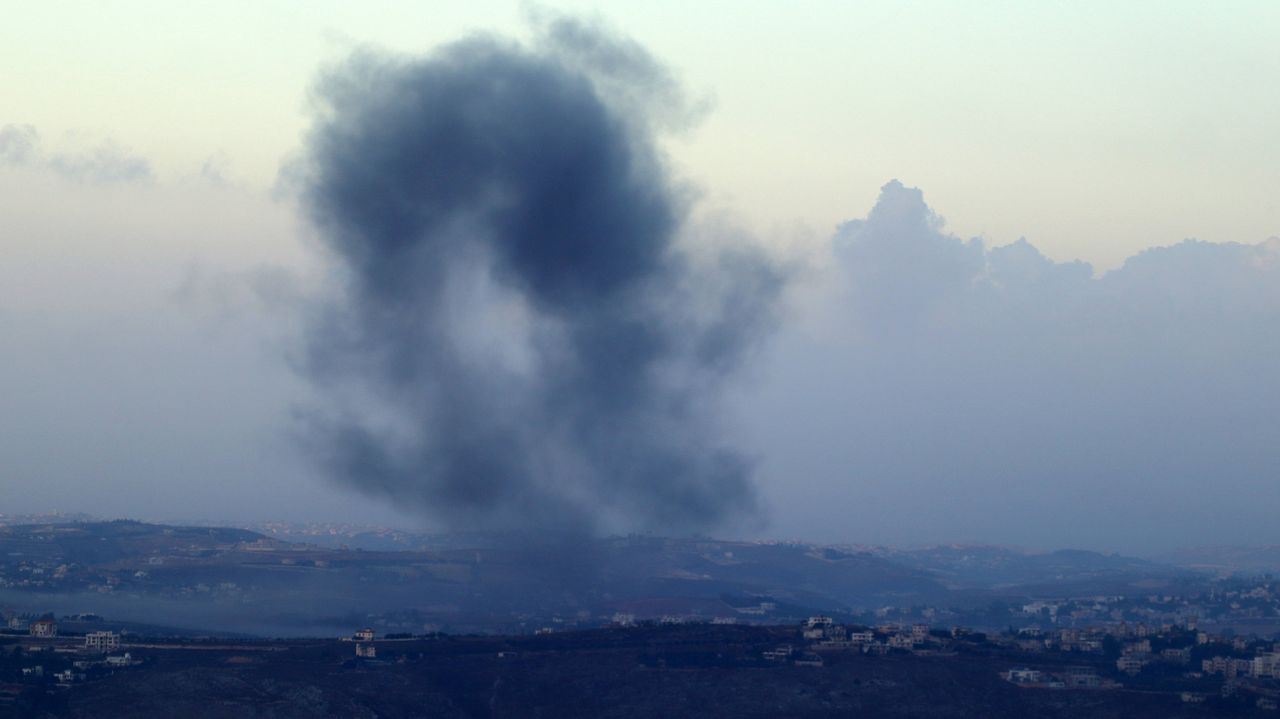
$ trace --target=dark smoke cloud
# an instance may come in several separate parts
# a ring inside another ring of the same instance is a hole
[[[316,119],[300,172],[305,202],[343,278],[339,297],[320,310],[311,335],[307,372],[332,403],[306,415],[307,440],[323,467],[341,480],[455,526],[618,527],[700,528],[755,509],[750,459],[720,443],[715,427],[717,390],[767,323],[783,276],[750,248],[689,251],[682,242],[690,193],[672,180],[654,141],[656,133],[683,125],[697,114],[669,73],[638,46],[577,22],[549,22],[532,48],[482,35],[415,59],[363,51],[325,76],[319,88]]]

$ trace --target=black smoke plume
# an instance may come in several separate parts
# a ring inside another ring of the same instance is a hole
[[[310,336],[307,372],[327,402],[305,416],[308,445],[327,472],[369,493],[380,495],[454,526],[699,529],[755,509],[750,459],[720,442],[715,423],[717,391],[768,322],[783,275],[755,250],[690,248],[685,229],[691,194],[671,179],[654,137],[693,115],[672,77],[638,46],[573,21],[552,22],[531,47],[478,35],[417,59],[361,52],[323,78],[301,169],[305,204],[337,266],[341,288],[319,312]]]

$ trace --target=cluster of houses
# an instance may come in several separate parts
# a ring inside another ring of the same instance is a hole
[[[50,619],[37,619],[25,627],[33,640],[40,640],[38,644],[32,644],[30,658],[39,661],[44,652],[59,654],[77,654],[83,657],[72,662],[72,668],[50,673],[59,687],[68,687],[74,683],[85,681],[88,670],[98,667],[116,669],[142,664],[129,653],[117,654],[121,647],[121,636],[115,632],[109,631],[89,632],[81,638],[73,636],[59,636],[57,623]],[[41,663],[22,667],[23,680],[45,681],[46,673],[45,665]]]
[[[873,654],[883,654],[895,649],[917,652],[932,651],[942,642],[932,635],[930,628],[927,624],[915,624],[907,626],[884,625],[870,629],[851,628],[835,624],[831,618],[826,616],[810,616],[801,628],[802,638],[812,643],[812,648],[819,650],[828,649],[851,649]]]
[[[86,653],[106,654],[120,649],[121,636],[114,631],[94,631],[84,635],[82,644],[77,648],[72,642],[65,645],[60,650],[79,650]],[[28,635],[34,639],[52,640],[58,638],[58,626],[55,620],[47,618],[42,618],[30,622],[27,626]],[[73,642],[74,636],[67,640]]]
[[[1257,707],[1270,710],[1280,703],[1280,693],[1271,682],[1241,684],[1249,680],[1280,680],[1280,644],[1237,638],[1230,639],[1197,630],[1194,618],[1182,624],[1153,627],[1141,623],[1102,628],[1066,628],[1049,632],[1034,628],[981,639],[1020,653],[1059,652],[1100,655],[1119,652],[1115,662],[1116,672],[1135,676],[1154,664],[1187,678],[1223,677],[1222,696],[1230,696],[1242,687],[1257,695]],[[856,650],[868,654],[882,654],[896,650],[938,655],[948,653],[953,640],[969,634],[965,629],[935,630],[924,624],[848,627],[837,624],[828,616],[811,616],[798,628],[809,652],[784,644],[762,653],[765,660],[803,665],[822,666],[822,651],[830,649]],[[1053,689],[1119,689],[1122,685],[1110,671],[1099,673],[1108,666],[1100,656],[1089,665],[1046,668],[1015,667],[1002,673],[1004,680],[1020,686]],[[1202,702],[1210,695],[1200,692],[1182,692],[1183,702]],[[1201,657],[1221,647],[1232,656]]]
[[[822,652],[834,650],[857,651],[867,654],[886,654],[892,651],[905,651],[917,654],[939,654],[948,639],[965,632],[961,629],[954,629],[949,636],[946,632],[932,630],[927,624],[902,625],[888,624],[870,628],[838,625],[829,616],[815,615],[805,620],[800,629],[800,635],[807,645],[807,651],[798,650],[788,643],[761,653],[764,659],[776,662],[789,662],[797,666],[823,666]]]
[[[1207,675],[1220,675],[1227,679],[1232,679],[1240,677],[1280,679],[1280,651],[1274,650],[1257,654],[1251,658],[1246,659],[1220,656],[1202,660],[1201,665],[1202,672]]]
[[[1085,625],[1113,627],[1124,622],[1145,622],[1158,626],[1162,624],[1179,624],[1193,627],[1199,617],[1221,625],[1238,625],[1280,614],[1280,585],[1267,576],[1221,578],[1191,585],[1183,592],[1175,594],[1156,594],[1141,596],[1111,595],[1037,600],[1026,603],[1011,612],[1011,620],[1026,619],[1045,624],[1078,626]]]
[[[1136,676],[1149,667],[1164,665],[1165,671],[1174,670],[1184,679],[1222,678],[1220,694],[1228,698],[1245,689],[1259,709],[1280,710],[1280,692],[1272,680],[1280,679],[1280,643],[1262,642],[1241,637],[1227,638],[1197,630],[1193,618],[1184,624],[1155,627],[1142,624],[1090,629],[1066,629],[1048,634],[1035,629],[1023,630],[1011,636],[996,638],[996,642],[1027,652],[1041,652],[1055,649],[1101,654],[1106,643],[1111,651],[1120,651],[1114,665],[1119,673]],[[1055,671],[1016,666],[1002,674],[1006,680],[1019,686],[1053,688],[1115,688],[1120,686],[1117,682],[1098,676],[1095,669],[1084,667]],[[1181,701],[1188,703],[1204,703],[1212,694],[1199,691],[1182,691]],[[1225,652],[1204,659],[1208,652]]]
[[[1280,583],[1265,575],[1261,577],[1224,577],[1191,582],[1176,593],[1141,595],[1097,595],[1034,599],[1000,610],[1007,618],[996,618],[991,609],[978,610],[943,606],[886,606],[867,611],[870,622],[891,621],[906,623],[922,620],[936,625],[943,621],[955,624],[970,623],[1001,626],[1008,624],[1016,626],[1033,625],[1045,630],[1060,627],[1104,627],[1115,630],[1126,624],[1146,623],[1155,627],[1168,624],[1191,626],[1201,619],[1220,626],[1247,626],[1280,616]]]

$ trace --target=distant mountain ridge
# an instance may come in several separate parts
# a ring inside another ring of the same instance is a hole
[[[1087,550],[1065,549],[1046,552],[1031,552],[990,545],[942,545],[934,547],[906,550],[887,548],[877,552],[881,556],[929,573],[949,587],[955,589],[993,589],[1034,586],[1049,583],[1068,585],[1087,583],[1109,583],[1116,580],[1127,581],[1137,578],[1168,578],[1186,574],[1184,568],[1143,559]]]
[[[272,534],[236,527],[184,526],[118,520],[101,522],[55,522],[0,526],[0,603],[73,612],[94,611],[126,619],[249,633],[325,634],[373,612],[414,630],[433,625],[461,631],[517,631],[533,622],[560,621],[599,623],[616,614],[657,619],[669,615],[702,620],[791,621],[815,612],[849,616],[883,606],[971,605],[996,597],[1126,593],[1143,583],[1169,583],[1189,574],[1188,570],[1134,558],[1077,550],[1035,553],[990,546],[946,546],[908,550],[768,541],[740,541],[636,535],[599,538],[569,533],[535,532],[440,535],[370,532],[348,525],[338,530],[307,524],[303,532],[276,525]],[[328,541],[289,541],[280,537],[327,537]]]

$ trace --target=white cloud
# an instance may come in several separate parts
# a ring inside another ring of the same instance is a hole
[[[1274,477],[1278,455],[1280,384],[1280,239],[1249,245],[1189,241],[1143,252],[1098,279],[1086,263],[1050,261],[1024,240],[997,249],[949,235],[917,190],[892,182],[866,218],[843,224],[835,235],[830,276],[797,310],[808,319],[778,340],[769,386],[754,399],[752,413],[781,527],[815,526],[833,538],[910,541],[955,539],[1129,548],[1267,540],[1280,492]],[[803,504],[790,494],[801,483],[829,501]]]

